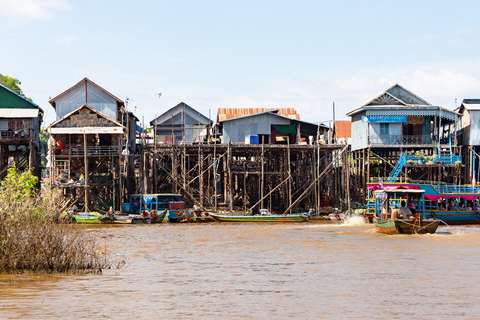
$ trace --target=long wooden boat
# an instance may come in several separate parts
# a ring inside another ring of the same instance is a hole
[[[375,207],[374,217],[373,221],[378,232],[386,234],[416,234],[435,233],[439,225],[443,221],[431,218],[425,219],[425,205],[424,190],[414,189],[406,189],[394,187],[387,187],[374,191]],[[416,212],[412,212],[405,207],[408,201],[416,201],[417,205]],[[406,216],[401,217],[402,213]]]
[[[428,233],[432,234],[435,233],[441,221],[436,219],[427,219],[423,220],[419,223],[413,220],[413,218],[409,219],[385,219],[375,218],[374,220],[375,226],[378,232],[386,234],[424,234]]]
[[[219,222],[308,222],[310,219],[310,215],[303,213],[294,214],[278,215],[274,214],[266,215],[220,215],[209,213],[212,218]]]
[[[134,219],[135,218],[131,216],[121,215],[115,215],[111,221],[111,223],[118,224],[132,224]]]
[[[73,214],[71,220],[73,223],[84,224],[100,224],[103,217],[103,215],[97,212],[81,212]]]

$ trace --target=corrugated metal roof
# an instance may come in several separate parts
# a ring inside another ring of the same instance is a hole
[[[466,110],[480,110],[480,99],[464,99],[462,105]]]
[[[31,108],[33,107],[38,108],[38,105],[29,100],[25,97],[17,93],[3,85],[0,84],[0,107],[3,108]]]
[[[471,111],[474,110],[480,110],[480,104],[464,104],[464,105],[466,109]]]
[[[351,138],[351,121],[345,120],[338,120],[340,121],[335,121],[335,134],[337,138]]]
[[[431,104],[417,95],[410,91],[406,89],[397,83],[392,86],[361,105],[347,113],[347,116],[352,116],[359,112],[363,111],[364,109],[372,106],[377,107],[389,106],[404,107],[432,106]],[[404,92],[412,96],[412,98],[418,102],[422,102],[424,104],[412,104],[407,101],[404,101],[398,94],[398,92]]]
[[[124,101],[120,99],[105,89],[86,77],[71,87],[49,100],[49,103],[56,109],[56,105],[55,101],[61,96],[72,90],[78,86],[85,86],[89,83],[95,86],[116,100],[120,105],[124,105]],[[86,89],[87,88],[83,89],[86,90]]]
[[[34,118],[38,117],[39,113],[39,109],[13,108],[5,108],[7,109],[0,108],[0,118]]]
[[[97,133],[102,134],[123,134],[124,132],[123,127],[122,127],[116,126],[118,127],[69,127],[51,128],[53,127],[48,128],[48,132],[52,134],[84,134],[82,133],[91,134]]]
[[[293,119],[300,120],[300,115],[296,112],[295,108],[219,108],[217,115],[217,123],[223,121],[240,117],[262,113],[272,111],[276,111],[277,114]]]

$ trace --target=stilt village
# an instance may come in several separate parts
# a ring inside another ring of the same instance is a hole
[[[181,194],[185,207],[214,212],[253,214],[265,209],[278,214],[301,212],[328,214],[335,210],[348,213],[360,209],[365,214],[369,212],[368,201],[372,196],[368,185],[420,181],[447,186],[469,186],[475,188],[479,170],[480,134],[480,99],[465,98],[455,109],[433,105],[398,83],[379,93],[372,92],[372,99],[359,106],[353,106],[346,116],[351,119],[324,123],[309,122],[293,108],[219,108],[214,119],[207,117],[185,103],[180,102],[146,124],[141,123],[128,104],[128,98],[123,100],[90,79],[85,78],[49,100],[55,111],[57,120],[47,125],[42,123],[44,112],[38,105],[4,86],[0,86],[0,117],[1,147],[0,178],[5,177],[8,168],[14,165],[20,170],[31,170],[40,177],[43,192],[61,194],[60,211],[66,211],[75,206],[79,211],[122,212],[122,203],[128,203],[131,195],[154,194]],[[480,195],[475,189],[468,196]],[[331,110],[335,118],[334,104]]]

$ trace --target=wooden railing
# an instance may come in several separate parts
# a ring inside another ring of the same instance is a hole
[[[392,135],[381,135],[377,136],[371,136],[368,141],[373,145],[396,146],[403,145],[407,146],[412,145],[432,145],[433,141],[431,135],[400,135],[396,136]]]
[[[97,156],[118,155],[122,152],[122,148],[119,146],[88,146],[86,149],[87,156]],[[57,148],[57,154],[62,155],[81,156],[85,156],[85,147],[73,147],[69,148],[60,149],[60,153]]]
[[[29,130],[22,129],[20,130],[13,130],[15,131],[9,130],[1,130],[0,133],[0,139],[15,140],[26,140],[30,139],[30,135]]]

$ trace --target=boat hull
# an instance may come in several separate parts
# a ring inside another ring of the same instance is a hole
[[[233,216],[225,215],[218,215],[210,213],[209,215],[214,219],[219,222],[308,222],[310,218],[307,214],[300,214],[278,215],[241,215]]]
[[[414,224],[413,219],[383,219],[375,218],[374,221],[375,226],[378,232],[386,234],[424,234],[428,233],[432,234],[435,233],[441,221],[436,219],[426,219],[422,220],[420,226]]]
[[[80,212],[82,213],[77,213],[73,215],[71,220],[73,223],[82,224],[100,224],[102,220],[103,217],[104,216],[97,212]]]
[[[463,225],[480,224],[480,212],[476,211],[434,211],[426,211],[426,218],[435,218],[441,220],[449,225]]]
[[[328,216],[330,220],[345,220],[345,214],[343,213],[330,213]]]

